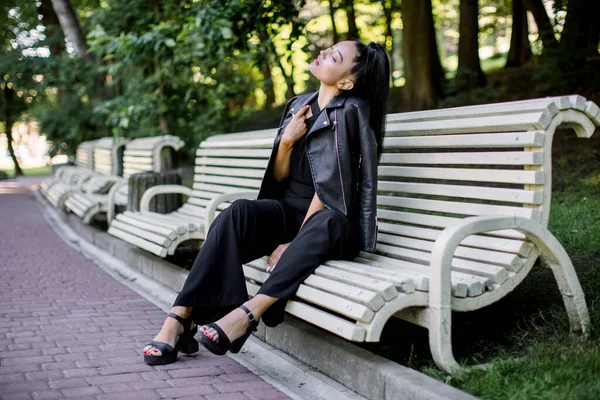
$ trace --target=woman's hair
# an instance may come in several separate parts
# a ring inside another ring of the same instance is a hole
[[[378,159],[382,151],[383,139],[385,132],[385,122],[390,81],[390,63],[386,50],[382,45],[372,42],[367,46],[359,41],[355,41],[356,46],[358,53],[350,72],[355,78],[354,86],[351,90],[347,91],[347,95],[353,95],[368,101],[370,105],[370,118],[369,123],[375,134],[378,146],[377,153]]]

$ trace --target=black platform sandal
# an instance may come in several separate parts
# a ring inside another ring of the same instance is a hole
[[[231,342],[225,333],[218,324],[212,323],[205,325],[207,328],[211,328],[217,331],[219,337],[216,342],[205,336],[204,334],[199,337],[199,342],[208,350],[214,354],[219,355],[224,355],[228,351],[234,353],[238,353],[249,336],[254,331],[255,331],[259,321],[255,319],[253,314],[245,305],[241,305],[240,307],[246,314],[250,321],[250,325],[244,335],[237,339]]]
[[[186,354],[191,354],[196,352],[200,349],[198,343],[194,338],[194,336],[197,332],[198,329],[196,325],[193,329],[190,328],[192,322],[191,318],[185,319],[173,313],[169,313],[168,316],[177,320],[184,327],[184,332],[178,336],[174,347],[166,343],[152,340],[147,344],[157,349],[161,352],[161,356],[155,356],[148,354],[144,354],[144,362],[149,365],[165,365],[175,362],[179,351]]]

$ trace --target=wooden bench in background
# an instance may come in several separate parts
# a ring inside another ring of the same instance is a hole
[[[176,160],[176,153],[184,144],[183,140],[171,135],[135,139],[127,143],[122,153],[122,164],[114,166],[113,171],[117,172],[122,171],[122,176],[113,175],[105,178],[111,185],[108,191],[103,193],[85,192],[72,192],[65,201],[66,208],[77,215],[86,223],[106,219],[108,210],[114,213],[115,208],[127,206],[128,194],[128,180],[131,175],[143,172],[160,172],[174,168]],[[101,159],[106,159],[106,153],[101,150],[95,156]],[[101,183],[101,179],[95,181],[91,181],[90,185]],[[111,150],[113,155],[118,153]]]
[[[551,151],[553,135],[558,127],[572,128],[579,138],[589,138],[600,124],[600,108],[579,95],[389,115],[379,173],[378,192],[379,236],[375,254],[361,253],[352,261],[332,260],[320,266],[300,287],[294,300],[287,303],[287,312],[351,341],[377,342],[389,317],[398,317],[427,328],[433,357],[439,367],[451,374],[461,370],[453,356],[451,342],[451,312],[476,310],[498,301],[513,290],[525,277],[539,258],[553,270],[565,304],[573,332],[589,334],[589,316],[581,287],[570,260],[561,245],[547,229],[551,199]],[[171,253],[184,238],[202,239],[215,214],[235,198],[255,198],[271,150],[275,129],[245,133],[215,136],[203,142],[198,150],[193,188],[151,188],[145,202],[154,194],[173,189],[190,196],[185,206],[169,216],[146,212],[122,214],[111,224],[110,233],[161,256]],[[249,295],[254,295],[268,276],[265,257],[243,266]]]

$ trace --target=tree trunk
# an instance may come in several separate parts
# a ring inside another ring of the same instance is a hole
[[[333,43],[337,43],[339,38],[336,24],[335,19],[335,15],[336,9],[334,6],[334,0],[329,0],[329,13],[332,27]]]
[[[527,11],[523,2],[523,0],[512,0],[512,24],[510,49],[509,50],[505,67],[519,67],[531,60],[532,55],[528,37],[528,32]]]
[[[563,31],[561,35],[560,47],[563,53],[560,57],[566,57],[570,68],[576,68],[585,64],[588,56],[598,56],[598,47],[600,27],[597,20],[600,12],[600,2],[591,0],[569,0],[567,7],[567,13]]]
[[[405,88],[405,102],[410,109],[423,109],[435,107],[442,93],[442,85],[444,78],[437,48],[433,18],[431,0],[404,0],[402,4],[403,31],[403,51],[406,83]]]
[[[525,5],[532,13],[535,20],[545,53],[552,56],[558,46],[558,43],[554,34],[554,29],[546,10],[541,0],[525,0]]]
[[[41,0],[40,4],[38,8],[38,12],[42,17],[42,21],[46,29],[45,34],[47,38],[55,40],[49,45],[50,55],[56,56],[60,54],[64,47],[64,39],[60,25],[60,22],[53,8],[51,0]]]
[[[356,19],[354,5],[354,0],[344,0],[344,4],[347,16],[348,29],[347,36],[348,40],[360,39],[360,35],[356,23]]]
[[[77,20],[77,18],[73,8],[68,0],[51,0],[55,12],[57,16],[64,34],[71,43],[76,53],[80,55],[85,60],[89,62],[92,60],[92,56],[87,52],[88,48],[85,36]]]
[[[293,73],[289,75],[286,72],[284,68],[280,58],[272,42],[271,42],[269,47],[273,54],[278,66],[279,67],[284,78],[287,86],[287,90],[286,95],[288,99],[289,99],[295,96],[294,87],[293,77]]]
[[[460,7],[459,40],[458,59],[458,66],[455,81],[455,86],[458,91],[470,90],[474,88],[484,86],[486,80],[480,66],[478,36],[479,31],[478,20],[478,0],[460,0]]]
[[[393,73],[395,69],[394,66],[394,43],[395,45],[392,27],[392,14],[396,6],[397,0],[390,0],[389,3],[384,1],[383,5],[386,28],[386,43],[389,39],[391,45],[390,48],[390,64],[391,72]],[[393,84],[393,78],[392,80],[392,86]]]
[[[9,110],[10,104],[7,103],[5,110],[5,118],[4,118],[6,126],[6,131],[8,148],[10,156],[14,164],[15,174],[17,176],[22,176],[23,172],[19,164],[18,160],[14,151],[13,144],[12,127],[13,123],[12,116]]]

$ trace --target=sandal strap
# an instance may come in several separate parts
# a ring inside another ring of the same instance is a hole
[[[255,320],[255,318],[253,314],[246,306],[242,304],[239,308],[241,308],[246,314],[249,319],[250,322],[254,322]]]
[[[172,312],[168,312],[168,317],[174,318],[176,320],[184,327],[185,330],[187,323],[186,319],[185,319],[178,315]]]

